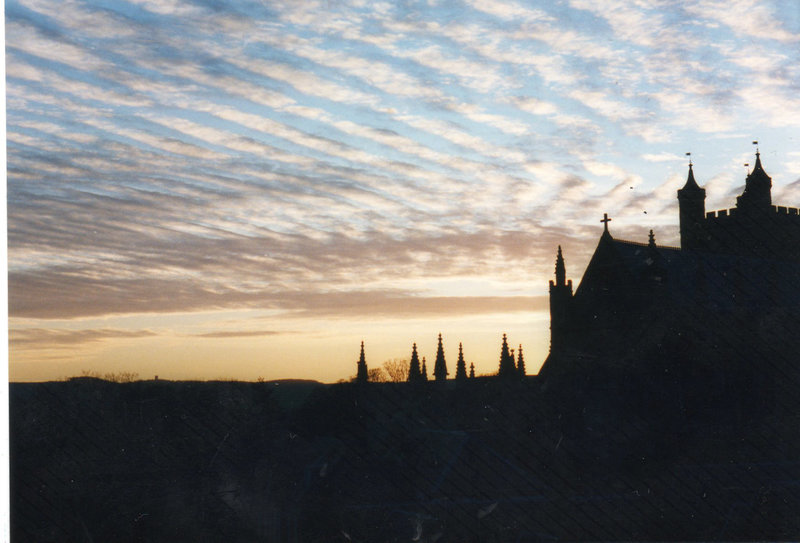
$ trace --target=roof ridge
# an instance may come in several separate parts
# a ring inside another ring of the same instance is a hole
[[[613,241],[625,244],[630,245],[645,247],[649,247],[648,243],[626,240],[619,239],[614,237]],[[656,245],[656,248],[661,249],[661,248],[670,249],[680,250],[681,248],[676,246],[662,245]]]

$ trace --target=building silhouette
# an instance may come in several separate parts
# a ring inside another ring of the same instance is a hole
[[[438,337],[438,341],[437,354],[434,367],[434,377],[436,381],[445,381],[449,373],[446,366],[441,332]]]
[[[417,346],[414,342],[412,349],[412,353],[410,361],[409,366],[408,382],[419,382],[423,381],[423,376],[417,351]]]
[[[680,215],[680,236],[682,249],[772,259],[794,261],[800,260],[800,216],[797,208],[772,205],[771,193],[772,181],[762,166],[759,152],[757,152],[755,166],[747,176],[743,193],[737,197],[735,208],[705,212],[705,190],[699,186],[695,180],[691,162],[686,183],[678,192]]]
[[[550,283],[550,350],[536,381],[562,378],[591,380],[594,373],[606,377],[615,373],[631,382],[659,371],[695,382],[716,382],[734,396],[747,386],[765,386],[762,396],[776,393],[782,386],[788,395],[791,383],[800,384],[793,362],[800,352],[800,211],[796,208],[772,205],[772,180],[763,167],[759,151],[733,208],[706,212],[706,191],[698,183],[690,160],[685,184],[677,191],[680,228],[680,247],[660,246],[652,229],[644,242],[615,239],[609,227],[611,219],[604,213],[600,240],[577,288],[568,277],[562,247],[558,245],[553,279]],[[515,353],[503,333],[497,376],[502,379],[526,378],[522,344]],[[428,380],[425,357],[420,357],[414,343],[407,380],[421,383]],[[441,382],[448,379],[442,337],[439,333],[432,379]],[[459,381],[469,378],[461,343],[454,378]],[[367,371],[362,345],[357,381],[365,382]],[[475,377],[471,366],[469,377]]]
[[[705,212],[705,190],[698,185],[690,162],[686,183],[678,192],[681,248],[658,245],[652,229],[647,242],[620,240],[611,235],[607,214],[598,245],[576,290],[567,278],[565,261],[560,245],[557,251],[554,280],[550,282],[551,350],[539,374],[546,380],[587,375],[599,371],[623,375],[672,372],[679,379],[705,380],[718,384],[723,391],[734,395],[749,387],[768,386],[771,394],[794,378],[793,360],[797,359],[800,297],[800,216],[798,209],[772,205],[771,183],[757,151],[755,165],[734,208]]]
[[[364,343],[362,340],[359,359],[357,363],[357,368],[356,381],[359,383],[366,383],[368,380],[368,368],[366,362],[364,348]]]
[[[468,377],[466,369],[466,363],[463,354],[463,347],[462,343],[459,343],[459,351],[456,369],[455,380],[466,380]]]

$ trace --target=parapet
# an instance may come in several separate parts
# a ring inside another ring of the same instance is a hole
[[[734,216],[739,210],[735,207],[730,209],[725,209],[714,211],[710,211],[706,212],[706,219],[722,218]],[[793,215],[795,216],[800,215],[800,209],[786,206],[773,206],[771,208],[773,214],[778,215]]]
[[[706,219],[721,218],[731,217],[737,214],[738,208],[731,208],[729,209],[724,209],[715,211],[711,211],[706,213]]]
[[[794,208],[783,206],[772,206],[774,212],[779,215],[796,215],[800,214],[800,210],[798,208]]]

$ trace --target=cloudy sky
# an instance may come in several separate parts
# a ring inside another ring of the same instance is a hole
[[[459,343],[479,373],[496,371],[502,334],[524,347],[528,370],[536,371],[546,355],[548,340],[547,288],[558,244],[563,246],[569,276],[578,281],[603,228],[599,221],[607,211],[615,237],[643,241],[652,227],[660,244],[678,244],[676,191],[686,179],[687,152],[692,152],[696,177],[708,191],[707,210],[733,206],[758,139],[765,168],[774,179],[773,201],[800,205],[800,5],[796,1],[716,0],[684,1],[576,0],[525,2],[494,0],[349,1],[185,0],[6,0],[9,285],[12,380],[37,380],[79,375],[82,371],[129,372],[165,378],[312,378],[330,382],[353,375],[362,339],[370,366],[410,355],[412,341],[431,360],[441,331],[452,375]]]

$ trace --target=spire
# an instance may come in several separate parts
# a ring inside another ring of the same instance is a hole
[[[648,247],[652,249],[656,249],[655,237],[652,228],[649,232],[649,236]]]
[[[566,275],[564,259],[563,258],[561,246],[559,244],[558,248],[557,257],[555,268],[556,286],[564,286],[565,284]]]
[[[361,343],[360,357],[357,366],[357,370],[356,381],[359,383],[366,383],[368,380],[368,371],[365,359],[364,342],[363,340]]]
[[[466,368],[466,364],[463,355],[463,350],[462,345],[463,344],[459,343],[459,352],[456,370],[455,379],[458,380],[462,380],[467,378]]]
[[[475,377],[475,372],[474,363],[471,363],[470,366],[470,370],[469,377],[470,379],[474,379]]]
[[[422,381],[428,381],[428,376],[425,357],[423,357],[422,360],[422,367],[421,371],[422,375]]]
[[[503,334],[498,376],[503,377],[510,377],[516,375],[516,366],[513,357],[510,353],[507,341],[507,337],[505,333]]]
[[[434,369],[434,377],[436,381],[442,381],[446,380],[448,373],[445,360],[442,341],[442,337],[441,332],[438,337],[438,343],[437,354]]]
[[[526,377],[526,371],[525,364],[523,356],[523,349],[521,343],[518,348],[517,371],[520,377]]]
[[[416,343],[414,343],[412,348],[412,352],[411,359],[409,365],[408,382],[418,382],[422,380],[422,373],[420,367],[419,357],[418,356]]]

